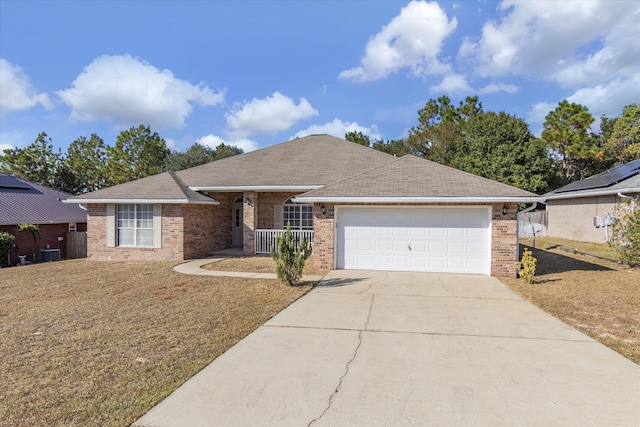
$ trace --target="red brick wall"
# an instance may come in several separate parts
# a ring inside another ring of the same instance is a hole
[[[87,258],[92,261],[143,261],[166,260],[183,260],[182,239],[182,205],[162,205],[162,248],[108,247],[107,242],[107,209],[106,204],[88,204]]]
[[[184,229],[184,259],[191,259],[203,257],[210,255],[214,252],[231,247],[232,243],[232,210],[233,202],[238,196],[237,194],[227,193],[218,193],[211,196],[221,203],[217,206],[207,205],[187,205],[182,208]]]
[[[67,222],[62,224],[38,224],[41,236],[40,249],[45,249],[47,244],[53,249],[60,249],[60,254],[61,258],[66,258],[66,242],[69,226]],[[11,254],[10,263],[12,265],[18,264],[18,256],[22,255],[26,255],[28,260],[33,260],[33,255],[37,250],[32,234],[28,231],[17,232],[17,225],[1,225],[0,232],[6,232],[17,237],[15,242],[16,248]],[[86,227],[86,223],[79,223],[78,228],[82,226]],[[63,241],[58,241],[58,237],[63,237]]]
[[[507,215],[503,216],[502,211],[504,204],[492,204],[491,249],[492,253],[491,268],[491,275],[499,277],[516,277],[517,247],[516,219],[517,209],[517,204],[509,204]],[[322,202],[314,205],[314,245],[312,258],[316,267],[326,269],[334,269],[334,204],[325,203],[326,215],[320,213]],[[445,204],[423,204],[419,205],[411,204],[393,204],[397,206],[442,206]],[[447,206],[464,205],[462,204],[447,204]],[[485,206],[478,203],[468,205]],[[380,204],[361,204],[371,206]]]
[[[258,229],[274,229],[274,206],[279,205],[283,205],[285,201],[297,194],[295,193],[286,193],[269,192],[265,193],[259,193],[259,199],[260,201],[258,209]]]

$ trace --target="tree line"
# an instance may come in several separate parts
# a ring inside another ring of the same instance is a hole
[[[165,140],[159,136],[157,132],[152,132],[149,126],[140,125],[123,131],[118,136],[113,146],[106,145],[97,134],[93,134],[88,138],[81,136],[70,144],[64,154],[61,150],[54,152],[51,138],[44,132],[40,133],[33,143],[23,148],[6,149],[0,157],[0,172],[13,175],[23,179],[73,194],[80,194],[138,179],[165,171],[177,171],[238,154],[243,152],[240,148],[221,144],[214,149],[196,142],[187,150],[183,152],[168,149]]]
[[[411,154],[539,194],[604,171],[616,165],[640,158],[640,105],[633,104],[625,106],[620,117],[613,118],[601,117],[599,133],[589,130],[595,119],[585,106],[564,100],[546,116],[541,137],[535,137],[524,120],[504,112],[485,111],[477,96],[468,97],[455,106],[446,95],[429,101],[418,112],[418,124],[410,129],[407,137],[395,140],[372,140],[361,132],[348,132],[345,139],[397,156]],[[107,146],[99,135],[81,136],[68,146],[66,153],[54,152],[51,140],[44,131],[28,147],[8,149],[0,157],[0,171],[73,194],[79,194],[134,180],[165,171],[177,171],[242,153],[238,147],[221,144],[214,149],[196,142],[187,151],[168,150],[165,140],[147,126],[140,125],[119,133],[114,146]]]
[[[368,136],[358,132],[350,132],[345,135],[346,139],[397,156],[411,154],[539,194],[558,188],[571,182],[602,172],[616,165],[640,158],[640,106],[633,104],[625,106],[620,117],[613,118],[601,117],[600,132],[593,132],[589,130],[595,119],[585,106],[564,100],[546,116],[541,137],[535,137],[524,120],[503,112],[484,111],[478,97],[468,97],[457,105],[452,104],[450,98],[443,96],[436,99],[430,99],[418,113],[418,125],[411,128],[406,138],[395,140],[371,140]]]

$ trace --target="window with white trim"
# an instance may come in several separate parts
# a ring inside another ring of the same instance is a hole
[[[285,227],[289,224],[292,230],[313,230],[314,226],[313,221],[313,204],[296,204],[291,201],[291,199],[288,199],[283,206],[283,222]]]
[[[146,247],[153,247],[154,227],[154,210],[152,204],[119,204],[117,207],[117,246]]]

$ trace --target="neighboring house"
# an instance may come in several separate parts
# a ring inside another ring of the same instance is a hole
[[[544,195],[546,199],[548,218],[548,236],[580,241],[604,243],[608,240],[609,226],[615,213],[617,203],[621,200],[621,196],[634,197],[640,196],[640,159],[629,163],[617,166],[609,170],[582,180],[574,182]]]
[[[37,225],[41,234],[40,249],[44,249],[48,244],[51,249],[60,249],[61,257],[66,257],[66,242],[69,231],[86,231],[87,219],[87,212],[78,205],[65,204],[61,201],[71,196],[67,193],[52,189],[45,186],[0,173],[0,232],[6,232],[16,236],[16,249],[11,254],[10,265],[18,264],[18,256],[23,255],[30,261],[37,251],[33,237],[29,231],[17,232],[17,224],[26,223]]]
[[[517,247],[516,220],[517,204],[541,200],[538,195],[412,156],[395,157],[351,142],[325,135],[313,135],[177,172],[168,172],[71,198],[65,202],[86,204],[88,211],[88,256],[90,260],[179,260],[203,257],[228,247],[241,247],[245,255],[268,253],[276,234],[289,224],[296,234],[308,236],[313,242],[312,259],[317,267],[325,269],[374,269],[486,274],[512,277],[516,276]]]

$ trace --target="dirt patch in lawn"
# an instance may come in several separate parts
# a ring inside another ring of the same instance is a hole
[[[542,250],[539,245],[537,250],[529,247],[538,261],[535,282],[530,285],[519,279],[504,280],[505,283],[524,298],[551,314],[623,355],[636,363],[640,364],[640,269],[632,269],[625,266],[575,254],[569,254],[558,249]]]
[[[271,257],[265,256],[258,256],[254,257],[240,257],[228,258],[205,265],[202,268],[215,271],[233,271],[259,273],[276,273],[276,263]],[[307,260],[302,273],[306,275],[323,276],[329,272],[329,270],[322,270],[315,268],[312,260]]]
[[[121,263],[105,263],[73,260],[0,270],[0,371],[3,385],[0,389],[0,426],[70,425],[121,426],[130,424],[223,352],[309,290],[310,286],[288,287],[274,280],[249,279],[203,276],[188,276],[172,271],[173,262]]]

